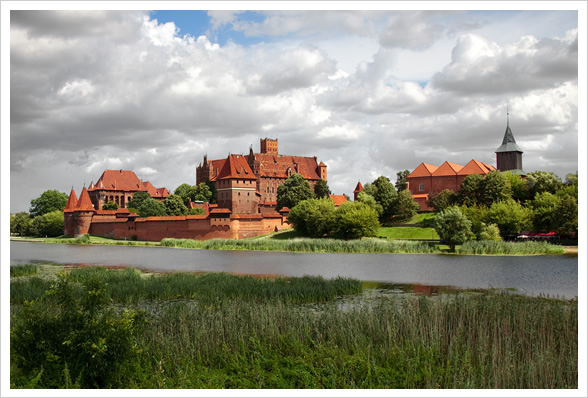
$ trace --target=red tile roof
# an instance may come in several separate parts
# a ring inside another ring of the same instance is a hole
[[[302,175],[305,179],[318,180],[321,178],[317,173],[317,169],[319,165],[315,157],[309,157],[291,156],[268,154],[255,154],[256,160],[260,161],[260,176],[267,177],[288,178],[289,176],[288,170],[290,170],[291,174],[297,173]],[[324,165],[321,161],[321,166],[325,166]]]
[[[492,166],[472,159],[469,163],[460,170],[458,174],[461,175],[480,174],[484,175],[490,173],[488,172],[492,171],[496,169]]]
[[[463,167],[463,166],[447,161],[434,171],[432,175],[435,176],[455,176]]]
[[[90,190],[112,190],[135,191],[142,191],[146,190],[143,185],[143,184],[133,171],[127,170],[105,170],[96,183],[91,185]]]
[[[76,206],[75,210],[78,211],[95,211],[88,193],[87,189],[84,187],[80,195],[80,197]]]
[[[64,212],[72,212],[74,211],[76,206],[77,206],[78,200],[74,190],[72,189],[69,196]]]
[[[407,178],[422,177],[426,177],[430,176],[436,171],[438,167],[436,166],[424,163],[421,163],[414,171],[407,176]]]
[[[231,212],[231,210],[230,209],[222,208],[215,208],[211,210],[210,209],[210,214],[230,214]]]
[[[359,192],[363,191],[363,187],[361,183],[362,182],[358,182],[358,183],[354,191],[352,192],[357,193],[361,193]]]
[[[251,169],[248,164],[246,158],[241,155],[229,155],[221,169],[219,174],[215,179],[251,179],[255,181],[256,177]]]
[[[330,199],[334,202],[335,206],[339,206],[343,203],[347,202],[347,199],[345,195],[329,195]]]

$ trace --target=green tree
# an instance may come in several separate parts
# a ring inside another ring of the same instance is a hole
[[[529,188],[527,180],[519,175],[509,171],[503,172],[504,176],[509,180],[512,192],[512,198],[517,201],[523,202],[529,199]]]
[[[433,208],[436,211],[442,211],[446,209],[451,206],[455,205],[457,201],[457,195],[452,191],[448,189],[444,189],[443,191],[439,192],[433,192],[429,194],[429,197],[426,203],[429,207]]]
[[[188,212],[189,215],[204,215],[205,213],[205,211],[203,207],[197,207],[190,209]]]
[[[377,212],[369,206],[363,203],[350,201],[344,203],[336,210],[334,219],[333,230],[333,236],[342,239],[359,239],[363,237],[376,236],[380,227]]]
[[[468,219],[472,223],[471,228],[473,234],[479,237],[481,233],[488,209],[486,206],[480,205],[475,205],[470,207],[464,206],[460,206],[459,209]]]
[[[532,225],[532,221],[533,217],[532,210],[511,199],[503,202],[495,202],[489,208],[484,221],[489,224],[496,224],[500,230],[503,237],[510,235],[517,234],[523,230],[531,229]]]
[[[64,193],[62,193],[56,190],[47,190],[41,194],[41,196],[35,199],[31,200],[31,205],[29,211],[31,217],[35,217],[57,210],[63,211],[64,210],[68,200],[68,196]]]
[[[41,217],[41,221],[39,231],[40,236],[54,237],[63,235],[64,231],[64,215],[63,211],[56,210],[51,212],[43,214]]]
[[[472,174],[466,176],[463,181],[457,196],[457,200],[460,205],[471,206],[478,204],[482,204],[483,185],[484,179],[483,175],[477,174]]]
[[[168,216],[180,216],[188,214],[188,209],[185,205],[183,200],[180,196],[175,194],[171,194],[163,201],[163,205]]]
[[[538,171],[528,173],[527,178],[531,197],[534,198],[537,193],[545,192],[554,193],[560,189],[562,185],[561,180],[552,172]]]
[[[400,192],[406,190],[408,186],[407,179],[408,175],[410,174],[410,170],[405,170],[397,172],[397,180],[395,184],[394,184],[397,191]]]
[[[364,203],[374,209],[377,213],[379,218],[382,216],[383,212],[383,207],[378,203],[376,201],[373,196],[369,194],[364,190],[359,193],[357,197],[358,201]]]
[[[488,206],[495,202],[505,201],[512,198],[512,191],[509,178],[499,171],[492,171],[487,174],[483,180],[482,187],[482,194],[483,202]]]
[[[416,215],[420,207],[417,202],[415,202],[410,191],[408,190],[403,190],[398,193],[398,205],[396,215],[399,220],[402,221],[410,220],[414,216]]]
[[[206,181],[205,183],[208,187],[211,193],[211,197],[209,203],[214,204],[218,203],[217,202],[217,195],[218,197],[216,186],[213,181]]]
[[[495,224],[490,224],[488,225],[484,223],[482,223],[481,227],[481,231],[479,235],[479,240],[493,240],[498,241],[502,240],[498,226]]]
[[[28,230],[28,226],[31,219],[30,215],[26,212],[20,212],[15,214],[11,214],[10,225],[10,233],[15,234],[21,236],[26,236]]]
[[[570,173],[566,175],[566,178],[565,185],[578,185],[578,174],[577,172],[575,173]]]
[[[26,230],[26,236],[33,236],[37,237],[42,236],[43,227],[42,225],[43,221],[43,217],[40,215],[30,219]]]
[[[150,199],[152,199],[149,193],[145,191],[139,191],[134,193],[132,198],[130,202],[127,205],[128,208],[139,209],[144,201]]]
[[[378,203],[382,206],[383,210],[381,217],[381,222],[388,221],[396,214],[398,206],[398,194],[394,186],[390,181],[388,177],[380,176],[370,184],[366,184],[368,188],[366,193],[372,195],[376,201]],[[366,190],[365,186],[363,190]]]
[[[119,207],[118,204],[113,201],[108,201],[102,206],[102,210],[118,210]]]
[[[328,198],[323,198],[319,199],[310,199],[301,202],[290,211],[288,218],[289,222],[293,225],[294,229],[302,235],[317,238],[325,237],[329,235],[333,227],[336,210],[333,201]]]
[[[535,230],[544,232],[555,231],[559,225],[560,215],[556,212],[562,200],[557,196],[548,192],[543,192],[541,193],[537,193],[532,203],[533,211],[533,225]]]
[[[556,211],[559,216],[559,223],[556,230],[559,234],[563,234],[565,235],[573,233],[577,233],[578,229],[578,204],[576,199],[571,195],[562,196],[558,207]]]
[[[167,215],[164,205],[151,197],[150,198],[143,200],[138,209],[140,218],[141,217],[163,216]]]
[[[328,186],[327,182],[321,179],[321,180],[317,181],[314,188],[314,193],[316,198],[328,198],[328,197],[331,193],[331,192]]]
[[[186,207],[190,207],[190,201],[199,201],[211,203],[212,197],[212,193],[209,187],[206,183],[200,183],[200,184],[192,186],[188,184],[181,184],[173,193],[181,197]]]
[[[435,218],[435,229],[442,243],[449,245],[451,251],[455,251],[455,246],[460,245],[472,238],[471,223],[461,212],[457,207],[453,206],[439,213]]]
[[[277,194],[277,204],[276,209],[279,210],[285,207],[292,209],[301,201],[314,198],[314,194],[309,183],[302,175],[295,173],[290,176],[285,182],[278,187]]]

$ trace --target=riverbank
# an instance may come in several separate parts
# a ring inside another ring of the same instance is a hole
[[[76,238],[10,238],[15,241],[68,244],[116,245],[121,246],[156,246],[174,248],[220,250],[238,250],[316,253],[390,253],[413,254],[443,254],[466,255],[507,255],[511,256],[550,255],[573,253],[572,247],[567,251],[561,246],[549,244],[545,242],[514,242],[492,241],[470,241],[463,245],[457,246],[455,252],[450,252],[449,247],[435,242],[370,238],[357,240],[315,239],[297,237],[290,232],[275,235],[265,236],[259,239],[232,240],[228,239],[214,239],[203,241],[184,239],[165,238],[160,242],[118,240],[86,235]]]
[[[309,278],[255,278],[216,274],[143,275],[132,269],[122,270],[85,268],[70,270],[41,289],[36,275],[11,278],[11,388],[387,388],[486,388],[577,388],[577,300],[567,301],[497,294],[491,291],[428,296],[383,294],[376,290],[367,295],[357,291],[358,281]],[[23,306],[24,298],[16,293],[34,291],[37,298]],[[338,290],[335,295],[324,296],[323,290]],[[46,330],[56,331],[48,337]]]

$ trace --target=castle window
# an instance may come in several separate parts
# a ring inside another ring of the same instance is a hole
[[[423,192],[425,189],[424,184],[420,184],[419,187],[419,191]]]

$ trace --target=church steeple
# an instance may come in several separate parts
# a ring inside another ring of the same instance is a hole
[[[523,152],[517,144],[509,124],[509,113],[507,107],[507,125],[502,144],[495,152],[497,161],[497,169],[501,171],[512,170],[518,170],[522,171],[522,154]]]

